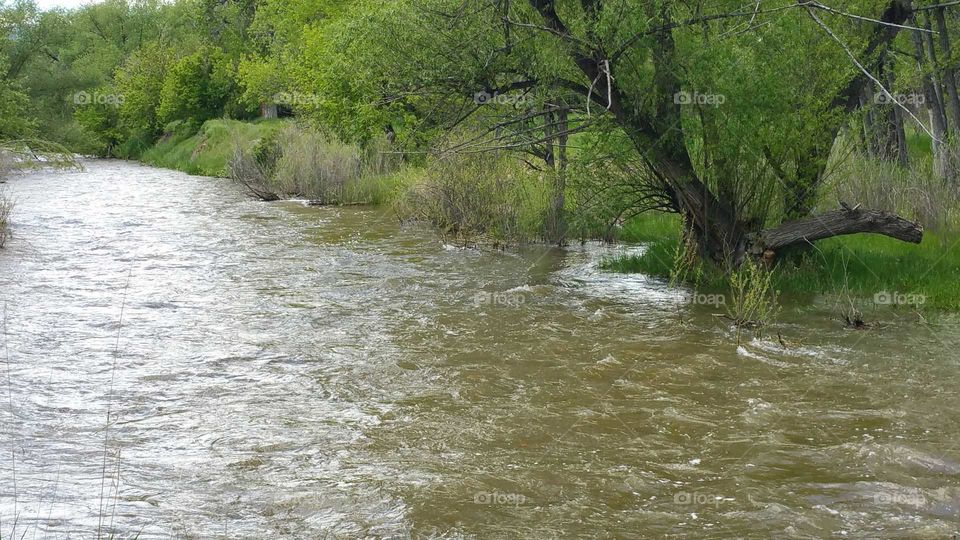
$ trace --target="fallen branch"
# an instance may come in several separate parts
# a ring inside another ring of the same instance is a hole
[[[749,252],[757,257],[769,250],[774,251],[797,244],[809,244],[819,240],[839,236],[862,233],[880,234],[903,241],[918,244],[923,240],[923,226],[888,212],[856,209],[841,209],[798,220],[788,222],[772,229],[765,230],[756,235],[751,244]]]

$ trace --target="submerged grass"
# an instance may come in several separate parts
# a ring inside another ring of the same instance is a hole
[[[960,237],[927,232],[921,245],[909,244],[878,235],[855,235],[824,240],[797,260],[783,260],[772,272],[773,288],[784,295],[801,297],[822,294],[848,294],[876,301],[881,304],[921,304],[924,308],[960,310],[960,291],[955,278],[960,274]],[[679,245],[679,227],[673,232],[651,242],[643,254],[603,260],[602,268],[615,272],[638,273],[667,278],[673,274],[675,254]],[[708,290],[727,290],[728,276],[707,266],[699,277],[698,287]],[[902,302],[906,298],[918,302]]]

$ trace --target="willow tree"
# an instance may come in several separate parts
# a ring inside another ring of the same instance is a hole
[[[856,109],[865,89],[887,93],[876,74],[896,36],[906,25],[912,9],[903,0],[846,2],[845,13],[815,2],[748,5],[734,1],[545,0],[407,0],[368,7],[324,37],[324,53],[304,62],[325,73],[314,80],[328,97],[329,118],[376,117],[375,123],[407,121],[408,132],[448,132],[468,124],[481,134],[452,146],[452,150],[537,150],[563,137],[614,136],[629,141],[642,207],[666,209],[683,215],[687,233],[704,257],[732,267],[749,257],[844,234],[877,233],[912,242],[920,242],[923,228],[895,215],[852,206],[815,214],[817,198],[835,140]]]

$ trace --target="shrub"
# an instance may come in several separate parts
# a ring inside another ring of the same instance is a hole
[[[229,176],[239,181],[260,198],[275,199],[278,193],[309,198],[316,204],[362,204],[387,202],[399,183],[406,181],[408,175],[400,173],[400,159],[386,151],[386,146],[377,140],[363,149],[356,145],[347,144],[314,128],[291,123],[280,130],[266,135],[249,146],[235,145],[228,166]]]
[[[278,143],[282,151],[273,171],[271,185],[280,191],[313,199],[323,204],[335,204],[343,202],[347,184],[361,177],[362,155],[358,147],[343,143],[316,130],[299,126],[289,126],[278,134]]]
[[[777,292],[774,288],[773,281],[773,273],[759,263],[748,261],[729,274],[730,302],[727,307],[729,317],[737,328],[737,342],[739,346],[742,328],[749,328],[754,330],[755,335],[759,337],[762,328],[770,323],[779,311]]]
[[[466,155],[436,161],[429,166],[424,180],[410,187],[397,203],[398,214],[405,220],[430,222],[446,235],[459,242],[487,241],[496,245],[529,241],[541,233],[549,199],[543,180],[510,159],[473,155]]]
[[[160,99],[157,111],[157,122],[167,123],[177,120],[189,120],[199,123],[222,115],[234,88],[233,69],[228,58],[216,48],[205,48],[176,62],[166,71],[160,93]]]

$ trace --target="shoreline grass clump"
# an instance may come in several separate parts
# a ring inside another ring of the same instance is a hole
[[[730,273],[729,280],[730,302],[726,304],[728,317],[736,327],[736,341],[740,345],[742,329],[751,329],[755,337],[760,338],[763,328],[771,323],[779,311],[778,294],[774,284],[774,272],[762,266],[761,262],[747,261],[736,270]]]
[[[544,226],[550,202],[549,188],[543,178],[507,157],[497,156],[460,155],[431,162],[420,179],[409,186],[394,205],[402,221],[430,223],[445,237],[459,244],[487,244],[496,247],[526,243],[539,238],[544,234]]]
[[[401,178],[401,160],[391,152],[384,141],[375,140],[363,147],[342,142],[335,137],[313,127],[288,122],[283,128],[245,145],[235,139],[232,155],[226,165],[227,175],[240,182],[261,199],[272,200],[282,196],[307,198],[315,205],[384,204],[391,200]]]

